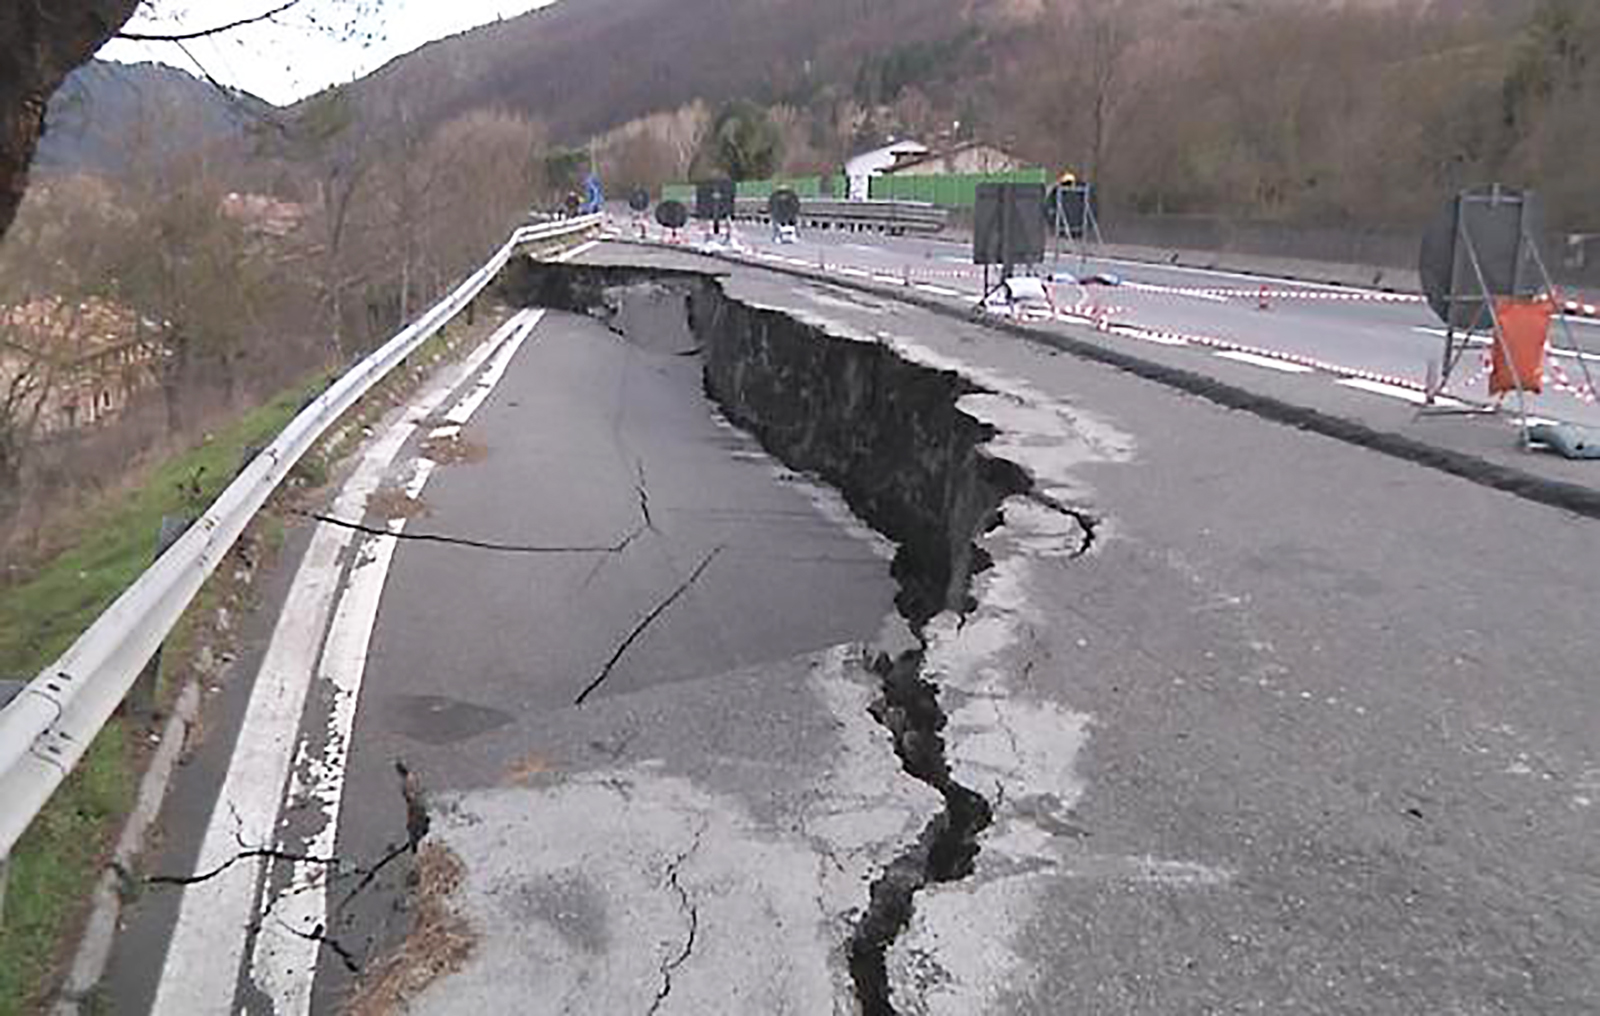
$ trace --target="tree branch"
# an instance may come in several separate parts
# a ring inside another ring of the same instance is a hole
[[[303,0],[287,0],[278,6],[265,12],[220,25],[205,29],[170,34],[120,32],[114,37],[130,41],[151,42],[184,42],[224,33],[268,20],[298,5]]]

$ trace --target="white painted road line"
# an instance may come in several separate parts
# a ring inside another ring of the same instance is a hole
[[[509,339],[504,341],[492,361],[469,393],[457,403],[445,417],[447,424],[463,427],[498,385],[510,363],[528,337],[541,321],[545,312],[541,310],[523,312],[518,318],[519,324]]]
[[[1422,391],[1362,378],[1345,378],[1338,381],[1340,385],[1420,405],[1426,404],[1426,396]],[[1435,399],[1434,405],[1450,408],[1458,408],[1466,405],[1459,400],[1446,396],[1440,396]]]
[[[303,852],[313,858],[334,857],[346,768],[369,644],[392,559],[407,521],[396,518],[387,526],[395,538],[364,537],[323,646],[320,675],[331,693],[324,697],[332,703],[322,738],[300,738],[287,803],[296,815],[315,814],[322,824]],[[251,970],[251,983],[276,1004],[275,1016],[308,1016],[319,945],[315,936],[328,922],[328,866],[311,862],[274,862],[288,871],[284,887],[274,899],[263,894],[258,934]],[[545,315],[545,310],[528,310],[517,316],[520,323],[510,338],[504,341],[472,389],[459,399],[446,418],[464,428],[503,378],[512,360]],[[437,467],[433,459],[421,458],[406,487],[407,497],[417,500]]]
[[[334,856],[346,766],[364,672],[366,654],[398,538],[375,539],[367,537],[334,614],[323,649],[321,675],[332,691],[322,758],[316,761],[314,740],[301,738],[287,802],[298,813],[317,813],[324,821],[304,853],[315,858]],[[264,898],[250,980],[277,1005],[276,1016],[306,1016],[310,1010],[310,995],[319,947],[315,930],[327,925],[327,866],[299,861],[289,866],[285,890],[275,899]],[[472,389],[460,398],[447,417],[460,433],[503,378],[511,362],[545,315],[545,310],[522,311],[512,336],[503,342]],[[405,492],[412,500],[418,499],[438,464],[425,458],[420,459]],[[391,521],[388,529],[398,537],[406,527],[405,519]],[[300,778],[302,772],[312,774],[308,783]]]
[[[578,257],[599,246],[601,241],[596,240],[584,243],[550,259],[555,262],[564,263]]]
[[[957,297],[965,295],[961,291],[933,284],[918,284],[914,287],[921,291],[935,295],[950,297]]]
[[[293,815],[315,814],[322,824],[303,848],[308,858],[336,857],[336,833],[350,743],[371,635],[397,539],[363,537],[323,647],[319,675],[332,706],[326,718],[326,739],[319,758],[309,739],[300,740],[287,801]],[[282,888],[263,893],[257,917],[259,924],[250,971],[250,984],[272,1001],[274,1016],[308,1016],[320,945],[316,937],[327,924],[329,867],[324,863],[275,861],[268,873],[267,886],[274,885],[273,868],[288,874]],[[389,529],[398,535],[406,527],[404,519],[391,522]]]
[[[1248,352],[1225,350],[1213,354],[1218,357],[1286,373],[1304,374],[1313,372],[1313,368],[1298,363],[1276,359]]]
[[[202,842],[194,871],[206,873],[229,866],[215,877],[185,888],[151,1011],[156,1016],[231,1012],[234,1006],[249,928],[257,914],[255,906],[264,865],[259,857],[241,857],[241,851],[269,848],[276,843],[281,811],[309,688],[323,650],[323,639],[343,569],[344,557],[356,534],[348,528],[318,524],[285,602],[289,606],[280,615],[251,691],[240,733]],[[461,379],[474,375],[506,339],[521,329],[530,311],[514,316],[463,362],[460,372],[418,401],[407,415],[370,446],[332,507],[340,518],[361,518],[384,473],[420,423],[447,399]]]
[[[1600,363],[1600,354],[1547,346],[1547,353],[1553,357],[1567,359],[1580,359],[1586,362]],[[1471,346],[1488,349],[1494,344],[1491,336],[1468,333],[1458,333],[1456,337]],[[1441,328],[1419,326],[1412,329],[1417,333],[1443,339],[1448,335],[1447,331]]]

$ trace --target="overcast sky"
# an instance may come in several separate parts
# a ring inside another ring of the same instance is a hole
[[[303,0],[298,6],[272,20],[218,36],[186,43],[187,52],[170,43],[137,43],[115,39],[100,51],[101,58],[132,62],[155,60],[197,73],[196,60],[212,77],[275,103],[287,104],[332,84],[348,82],[423,44],[504,17],[515,16],[555,0],[383,0],[373,5],[378,13],[362,20],[363,35],[350,39],[314,27],[314,23],[344,23],[358,0]],[[224,24],[281,6],[284,0],[158,0],[142,9],[125,31],[173,34]]]

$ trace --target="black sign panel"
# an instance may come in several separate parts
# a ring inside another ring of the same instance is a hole
[[[1044,184],[987,183],[978,185],[975,210],[973,260],[978,265],[1002,265],[1035,264],[1043,261],[1045,249],[1045,223],[1039,212],[1045,201]]]
[[[695,217],[699,219],[717,221],[732,219],[735,208],[736,186],[732,180],[722,180],[697,184]]]
[[[798,224],[801,208],[801,199],[792,189],[778,189],[769,197],[769,213],[774,226],[792,226]]]
[[[1046,198],[1044,213],[1046,224],[1057,231],[1057,235],[1072,239],[1082,239],[1087,236],[1089,225],[1093,218],[1093,193],[1091,188],[1084,184],[1058,184],[1049,191]]]
[[[651,196],[649,191],[643,188],[637,188],[630,194],[629,205],[630,209],[637,213],[643,213],[649,209],[651,201]]]
[[[1465,191],[1453,199],[1424,235],[1419,260],[1420,281],[1431,308],[1446,323],[1460,329],[1486,329],[1491,321],[1484,297],[1533,297],[1543,290],[1533,245],[1542,228],[1537,202],[1532,193],[1497,185]]]
[[[675,200],[668,200],[660,203],[656,209],[656,221],[665,228],[673,230],[681,229],[687,224],[689,217],[687,207],[682,203]]]

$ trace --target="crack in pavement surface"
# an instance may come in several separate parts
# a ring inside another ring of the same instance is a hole
[[[698,583],[712,563],[722,551],[722,546],[711,550],[679,585],[645,614],[615,649],[596,675],[574,700],[574,706],[582,706],[591,695],[600,688],[611,675],[618,664],[638,639],[680,599]]]
[[[614,543],[607,545],[553,545],[504,543],[442,534],[420,533],[409,530],[399,531],[317,513],[293,510],[292,514],[317,522],[367,535],[404,542],[431,543],[500,553],[538,555],[618,555],[624,553],[649,527],[632,529]]]
[[[690,893],[680,882],[680,870],[699,850],[707,826],[704,822],[695,832],[693,844],[669,865],[666,874],[666,882],[678,897],[680,909],[686,917],[687,929],[682,948],[678,954],[664,960],[661,966],[661,985],[648,1012],[653,1016],[660,1011],[672,993],[674,975],[689,959],[693,953],[699,930],[699,912]]]
[[[931,642],[925,624],[948,616],[963,635],[969,612],[981,606],[969,596],[969,573],[992,567],[993,557],[974,543],[983,534],[1009,527],[1027,535],[1034,552],[1071,561],[1092,553],[1101,534],[1101,517],[1082,507],[1070,471],[1085,462],[1127,455],[1128,439],[1082,414],[1054,404],[1016,380],[986,374],[885,333],[863,338],[830,324],[741,304],[708,285],[687,299],[707,356],[707,389],[730,420],[754,433],[780,460],[834,484],[875,527],[901,541],[893,572],[902,585],[899,606],[921,648],[883,655],[875,666],[882,687],[870,713],[888,731],[905,772],[939,794],[945,805],[871,883],[866,910],[853,922],[846,951],[856,1000],[865,1016],[896,1013],[886,956],[911,920],[916,895],[931,885],[959,881],[973,874],[979,835],[992,823],[994,803],[951,774],[944,733],[949,721],[936,682],[924,678]],[[606,286],[637,284],[579,270],[547,282],[546,296],[620,306]],[[1016,755],[1022,736],[1006,721],[997,725]],[[1006,779],[995,778],[996,800],[1004,800]],[[907,431],[920,435],[908,448],[902,435]],[[868,393],[851,387],[870,377]],[[932,455],[938,464],[905,461]]]

